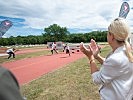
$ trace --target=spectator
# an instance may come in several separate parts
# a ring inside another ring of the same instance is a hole
[[[21,94],[20,92],[19,85],[15,77],[12,73],[13,72],[11,72],[7,69],[3,67],[0,66],[0,100],[24,100],[24,99]]]
[[[88,57],[90,63],[91,71],[92,76],[94,83],[101,85],[99,92],[101,97],[101,100],[133,100],[133,57],[132,55],[130,46],[127,40],[130,34],[131,34],[129,28],[128,24],[127,24],[125,19],[121,18],[117,18],[109,25],[108,29],[107,38],[108,42],[112,49],[112,52],[105,58],[104,59],[101,55],[100,57],[98,46],[97,46],[95,41],[93,39],[93,46],[95,46],[95,50],[90,44],[88,50],[81,42],[80,48],[83,53]],[[100,62],[102,66],[103,67],[99,70],[97,65],[95,61],[96,58]]]

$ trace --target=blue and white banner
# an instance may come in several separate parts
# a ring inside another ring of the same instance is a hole
[[[123,2],[120,9],[119,16],[119,17],[126,18],[128,13],[130,10],[129,4],[127,2]]]
[[[13,25],[11,21],[7,20],[5,20],[1,22],[0,25],[0,38],[7,32],[9,28]]]

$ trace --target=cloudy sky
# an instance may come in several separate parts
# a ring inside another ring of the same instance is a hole
[[[67,27],[68,31],[72,33],[76,33],[87,32],[98,30],[107,30],[107,27],[112,20],[117,17],[118,17],[120,9],[122,2],[127,1],[129,4],[131,9],[126,19],[127,19],[131,27],[131,28],[133,32],[133,0],[0,0],[0,21],[7,19],[13,22],[13,26],[5,33],[4,37],[15,36],[22,35],[20,36],[35,35],[40,35],[44,32],[44,28],[50,26],[48,25],[56,24],[60,25],[62,27]]]

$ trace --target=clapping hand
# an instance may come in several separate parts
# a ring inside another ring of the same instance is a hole
[[[100,50],[100,47],[96,44],[95,40],[91,39],[90,44],[89,44],[87,49],[82,42],[80,45],[80,49],[89,59],[93,54],[94,57],[98,57],[97,56]]]
[[[94,57],[97,58],[97,56],[100,51],[101,47],[96,44],[95,40],[91,39],[90,44],[91,47],[93,52]]]
[[[89,59],[92,55],[93,57],[93,52],[91,46],[89,44],[87,49],[83,43],[82,44],[81,42],[80,47],[81,52],[83,52]]]

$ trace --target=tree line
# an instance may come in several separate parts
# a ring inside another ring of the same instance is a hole
[[[19,36],[15,37],[11,36],[8,38],[0,38],[0,44],[1,46],[14,45],[28,45],[32,44],[30,45],[41,44],[47,44],[47,42],[53,42],[60,41],[73,43],[88,42],[93,38],[94,39],[98,42],[106,42],[107,40],[106,35],[107,37],[107,32],[105,31],[94,31],[86,33],[70,33],[67,29],[66,27],[62,27],[56,24],[53,24],[46,28],[44,28],[44,33],[41,34],[43,35],[36,36],[32,35],[26,36]]]

